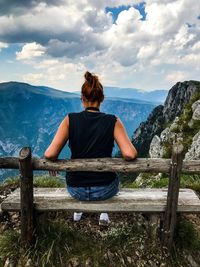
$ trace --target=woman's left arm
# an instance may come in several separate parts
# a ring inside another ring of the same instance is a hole
[[[45,152],[44,155],[45,158],[51,160],[55,160],[57,159],[59,154],[64,146],[68,140],[69,136],[69,119],[68,114],[63,120],[59,126],[57,131],[51,143]]]

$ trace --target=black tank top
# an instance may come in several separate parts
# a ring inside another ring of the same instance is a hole
[[[95,158],[112,157],[112,151],[114,144],[114,129],[115,123],[117,119],[115,115],[111,114],[107,114],[102,112],[93,112],[85,110],[77,113],[68,113],[69,119],[69,136],[68,145],[71,151],[71,159],[82,158]],[[66,172],[66,179],[67,185],[72,186],[97,186],[106,185],[112,182],[116,177],[116,172],[84,172],[76,171],[74,172]]]

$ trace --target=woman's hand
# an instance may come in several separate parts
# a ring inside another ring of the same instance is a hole
[[[49,170],[49,176],[57,176],[59,173],[59,171],[51,170]]]

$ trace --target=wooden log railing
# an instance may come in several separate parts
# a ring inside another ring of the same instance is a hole
[[[200,160],[183,160],[183,147],[177,144],[173,146],[172,159],[156,159],[158,158],[137,159],[129,161],[119,158],[108,158],[86,159],[71,159],[51,161],[44,159],[32,158],[31,153],[31,149],[27,147],[22,148],[19,154],[19,158],[15,157],[4,157],[0,158],[0,168],[9,169],[20,169],[20,174],[21,188],[20,192],[21,196],[21,238],[27,246],[33,242],[34,237],[33,234],[33,219],[34,215],[33,200],[33,170],[45,170],[68,171],[97,171],[101,172],[108,171],[113,171],[125,173],[132,172],[138,172],[169,173],[169,181],[167,201],[162,239],[164,245],[170,250],[172,246],[175,226],[176,224],[176,218],[178,198],[180,183],[180,174],[183,173],[189,174],[200,173]]]
[[[131,161],[126,161],[121,158],[104,158],[82,159],[59,159],[55,161],[52,161],[44,159],[32,158],[32,170],[43,170],[72,171],[97,171],[101,172],[108,171],[115,171],[125,173],[132,172],[136,172],[165,173],[170,173],[171,165],[171,159],[153,158],[138,158]],[[181,173],[189,174],[200,173],[200,160],[183,160],[182,166]],[[19,157],[0,157],[0,169],[19,169]]]

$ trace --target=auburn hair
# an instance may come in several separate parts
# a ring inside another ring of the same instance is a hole
[[[104,99],[103,87],[102,85],[99,81],[98,76],[95,75],[90,73],[91,72],[86,71],[85,75],[84,73],[85,81],[82,86],[81,91],[83,97],[88,101],[93,102],[98,101],[100,104]]]

